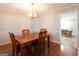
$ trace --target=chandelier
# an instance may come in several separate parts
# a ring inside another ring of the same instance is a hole
[[[28,10],[28,14],[27,15],[28,17],[33,19],[34,18],[38,15],[37,14],[35,10],[34,9],[34,3],[32,3],[31,6],[30,10]]]

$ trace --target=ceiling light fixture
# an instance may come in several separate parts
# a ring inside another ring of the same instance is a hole
[[[36,11],[34,9],[34,3],[32,3],[31,6],[30,10],[27,11],[29,11],[27,15],[28,17],[32,19],[36,17],[37,15]]]

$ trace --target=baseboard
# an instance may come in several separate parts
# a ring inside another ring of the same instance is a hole
[[[12,43],[10,42],[6,42],[8,43],[4,43],[0,44],[0,46]]]
[[[62,43],[54,40],[51,40],[51,42],[54,42],[58,44],[60,44]]]

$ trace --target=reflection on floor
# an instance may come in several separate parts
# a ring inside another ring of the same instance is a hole
[[[77,56],[78,55],[78,49],[75,48],[73,48],[67,45],[60,45],[60,44],[53,42],[50,43],[50,48],[45,48],[45,50],[44,49],[43,50],[38,50],[36,49],[36,50],[34,50],[32,54],[29,55],[29,56]],[[1,56],[11,56],[12,54],[11,44],[7,44],[7,45],[0,46],[0,54]],[[27,56],[26,54],[25,56]],[[45,51],[45,52],[44,52]]]
[[[61,43],[64,44],[68,45],[75,48],[77,47],[77,43],[76,38],[75,36],[71,37],[62,36],[61,39]]]
[[[78,49],[77,48],[73,48],[67,45],[61,45],[61,55],[64,56],[77,56],[78,54]]]

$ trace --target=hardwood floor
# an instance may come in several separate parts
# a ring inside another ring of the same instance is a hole
[[[0,46],[0,55],[3,56],[8,55],[12,55],[12,48],[11,44],[8,44]]]
[[[77,56],[78,54],[78,49],[70,47],[66,45],[61,45],[57,43],[53,42],[50,43],[50,48],[48,48],[46,47],[44,51],[44,49],[40,50],[38,49],[34,50],[32,54],[28,55],[31,56]],[[11,44],[7,44],[7,45],[0,46],[0,55],[3,56],[12,56],[12,51]]]

